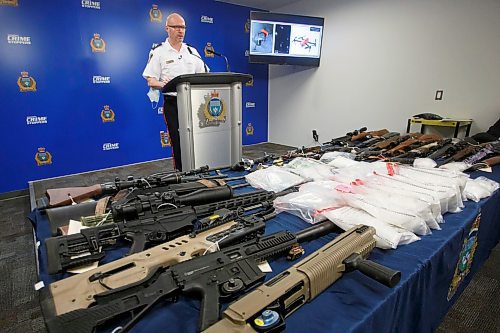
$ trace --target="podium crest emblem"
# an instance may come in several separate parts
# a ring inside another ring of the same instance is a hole
[[[100,34],[96,33],[94,33],[94,35],[90,42],[90,45],[92,49],[92,52],[105,52],[106,44],[104,40],[100,37]]]
[[[17,81],[18,87],[19,87],[21,92],[36,91],[36,82],[34,78],[30,76],[28,72],[27,71],[23,71]]]
[[[205,57],[214,57],[214,54],[213,53],[209,53],[207,50],[215,51],[214,50],[214,48],[211,42],[207,42],[204,48],[204,51]]]
[[[113,110],[112,109],[111,110],[109,105],[104,105],[103,109],[101,111],[101,118],[103,123],[108,122],[114,122],[115,120],[115,114]]]
[[[166,147],[171,146],[171,143],[170,138],[168,132],[162,131],[160,131],[160,139],[161,145],[162,147]]]
[[[153,4],[152,7],[149,12],[150,20],[152,22],[162,22],[162,13],[161,11],[156,4]]]
[[[36,160],[38,166],[52,164],[52,157],[50,153],[44,147],[40,147],[37,152],[35,156],[35,160]]]
[[[211,93],[211,97],[206,105],[204,114],[207,120],[210,121],[224,122],[226,118],[224,113],[226,112],[223,100],[219,98],[219,93],[215,90]]]
[[[253,123],[248,123],[248,124],[245,131],[247,136],[251,136],[254,135],[254,128],[252,124]]]

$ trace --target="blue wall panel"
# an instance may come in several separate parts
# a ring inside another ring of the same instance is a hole
[[[161,146],[160,132],[166,130],[162,115],[152,107],[146,94],[148,89],[142,74],[152,44],[165,41],[164,21],[169,12],[176,11],[185,17],[188,28],[185,41],[196,47],[213,72],[226,70],[223,58],[205,56],[203,48],[210,42],[215,50],[226,55],[234,72],[250,73],[254,76],[253,85],[245,87],[243,91],[243,144],[251,144],[267,141],[268,113],[268,65],[249,64],[245,53],[249,43],[245,25],[249,17],[250,8],[206,0],[148,1],[134,0],[68,1],[0,0],[0,129],[2,141],[0,193],[25,188],[28,181],[167,157],[171,155],[171,148]],[[33,78],[36,83],[36,91],[20,91],[18,84],[22,72],[27,72],[27,81]],[[90,43],[96,32],[105,43],[105,52],[93,52]],[[155,3],[163,14],[161,22],[152,22],[149,13]],[[114,113],[114,121],[102,122],[101,112],[107,105]],[[109,77],[109,83],[94,83],[95,76]],[[40,147],[42,153],[38,155],[41,165],[34,160]],[[28,124],[28,116],[38,117],[29,120],[36,123]],[[87,4],[98,8],[86,8]]]

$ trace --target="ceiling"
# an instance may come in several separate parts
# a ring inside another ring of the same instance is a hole
[[[292,3],[297,2],[302,0],[215,0],[217,1],[234,4],[261,9],[267,10],[271,11]]]

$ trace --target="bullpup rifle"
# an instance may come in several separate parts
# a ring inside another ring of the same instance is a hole
[[[298,243],[322,236],[337,229],[332,222],[324,222],[294,234],[288,231],[278,232],[236,245],[173,265],[166,269],[160,268],[145,275],[141,281],[125,287],[110,290],[94,297],[91,307],[65,312],[57,309],[50,298],[44,298],[41,303],[48,331],[52,333],[81,332],[93,332],[96,327],[117,316],[130,314],[131,318],[119,332],[126,332],[153,306],[163,300],[173,300],[183,295],[187,295],[201,300],[199,323],[199,330],[206,329],[219,319],[220,301],[229,301],[261,282],[266,277],[258,265],[263,261],[289,251]]]
[[[307,302],[311,301],[347,272],[358,270],[379,282],[389,287],[393,287],[400,281],[401,273],[366,259],[375,245],[373,237],[375,231],[372,227],[362,226],[357,226],[345,232],[323,247],[251,292],[230,305],[223,313],[223,318],[203,332],[210,333],[229,332],[233,333],[268,332],[279,332],[285,329],[285,319]]]

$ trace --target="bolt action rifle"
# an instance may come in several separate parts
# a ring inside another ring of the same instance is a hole
[[[222,178],[225,176],[217,175],[208,175],[211,170],[207,165],[194,170],[183,172],[162,172],[153,174],[143,178],[136,179],[132,176],[128,176],[127,180],[121,180],[117,177],[114,182],[110,182],[84,187],[77,187],[48,189],[46,192],[46,198],[39,198],[37,206],[39,209],[69,205],[87,200],[92,198],[96,198],[108,195],[113,195],[124,189],[135,188],[143,189],[160,187],[175,184],[190,182],[202,179],[211,179]]]
[[[392,288],[400,281],[401,273],[366,259],[375,245],[373,237],[375,231],[372,227],[362,226],[357,226],[340,235],[320,249],[294,265],[289,269],[279,274],[256,289],[233,303],[224,311],[222,319],[202,332],[209,333],[229,332],[233,333],[268,332],[279,332],[285,329],[285,319],[307,302],[311,301],[347,272],[357,270],[383,284]]]
[[[113,197],[104,197],[97,201],[86,202],[74,205],[58,207],[46,209],[51,230],[52,236],[58,235],[63,228],[69,224],[69,220],[79,220],[83,217],[99,215],[100,218],[87,219],[83,220],[89,223],[84,225],[89,226],[92,220],[96,220],[95,222],[105,223],[113,221],[121,221],[125,218],[131,218],[138,217],[146,212],[155,213],[160,209],[167,209],[176,208],[182,205],[197,205],[229,199],[233,196],[233,189],[239,187],[248,185],[246,183],[232,186],[228,185],[222,180],[215,179],[211,180],[206,179],[200,181],[178,184],[169,185],[165,187],[155,188],[155,193],[150,189],[137,190],[136,188],[125,190],[127,193],[123,195],[116,201],[119,196],[119,193]],[[233,180],[242,178],[244,177],[235,177],[227,180]]]
[[[413,134],[410,138],[393,148],[386,151],[384,155],[388,156],[392,156],[401,154],[406,152],[406,150],[415,148],[436,141],[443,139],[441,136],[434,134],[422,134],[418,133],[417,135]]]
[[[380,129],[382,130],[372,131],[366,132],[366,131],[359,133],[358,134],[351,137],[351,141],[353,142],[358,141],[362,141],[370,139],[374,137],[379,137],[388,133],[390,132],[386,129]]]
[[[89,308],[68,311],[56,308],[50,297],[42,296],[42,308],[49,333],[84,332],[92,333],[96,327],[118,316],[130,314],[132,318],[121,328],[120,332],[126,332],[152,307],[160,301],[167,300],[174,300],[183,295],[201,299],[199,323],[199,330],[206,329],[219,319],[220,301],[230,301],[264,280],[265,276],[258,265],[263,261],[289,251],[298,243],[319,237],[338,229],[332,222],[323,222],[294,234],[288,231],[283,231],[264,236],[186,261],[164,268],[159,268],[144,275],[141,281],[125,287],[113,289],[94,297],[92,304]],[[105,278],[101,276],[94,276],[97,280]]]
[[[355,130],[351,132],[346,133],[346,134],[347,135],[336,138],[330,140],[330,141],[323,143],[323,146],[343,146],[350,142],[353,136],[359,135],[361,133],[365,132],[367,129],[367,127],[363,127],[358,130]]]
[[[107,224],[80,230],[80,233],[47,238],[45,242],[48,261],[47,270],[49,274],[54,274],[67,269],[102,260],[106,254],[100,248],[114,245],[119,241],[128,241],[132,243],[128,254],[132,254],[192,232],[198,219],[211,215],[216,211],[223,208],[231,209],[251,206],[266,201],[273,200],[277,197],[291,192],[294,190],[287,190],[277,193],[260,190],[246,194],[240,195],[228,200],[197,206],[185,206],[173,209],[161,210],[154,214],[148,213],[138,218],[129,220],[126,219],[120,222]]]

